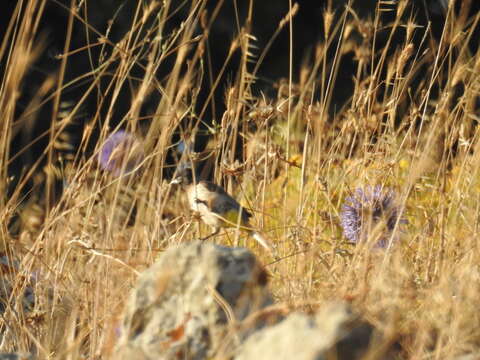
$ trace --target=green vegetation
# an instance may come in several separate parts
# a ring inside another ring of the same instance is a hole
[[[48,96],[53,102],[54,120],[49,131],[50,145],[42,156],[47,165],[27,168],[11,195],[0,200],[3,252],[21,261],[20,272],[7,274],[17,285],[17,296],[27,284],[28,274],[37,273],[35,309],[31,312],[6,310],[1,327],[6,334],[2,350],[38,351],[40,359],[107,358],[115,342],[115,333],[123,305],[139,272],[149,266],[167,248],[208,234],[210,230],[191,213],[182,192],[169,184],[167,154],[178,145],[170,141],[175,133],[188,144],[199,131],[208,132],[209,142],[205,153],[194,155],[214,165],[214,179],[253,213],[252,223],[277,247],[280,259],[276,261],[252,239],[232,228],[209,240],[219,244],[249,246],[270,272],[270,288],[278,303],[289,309],[314,310],[327,300],[344,299],[386,335],[386,342],[400,342],[403,359],[448,359],[479,350],[480,264],[479,246],[480,168],[478,113],[475,105],[479,95],[480,56],[470,52],[467,43],[479,18],[468,21],[449,12],[442,39],[434,40],[428,28],[417,28],[414,17],[404,13],[404,3],[380,2],[371,19],[361,19],[351,8],[342,13],[324,10],[325,40],[314,48],[315,56],[272,88],[273,96],[258,95],[255,80],[263,49],[256,49],[249,16],[232,42],[230,51],[242,54],[237,74],[225,91],[226,112],[218,123],[202,127],[204,113],[195,113],[198,86],[204,74],[203,54],[208,48],[209,19],[202,18],[205,1],[192,1],[189,19],[167,34],[164,25],[175,4],[169,1],[139,2],[133,28],[114,44],[103,32],[91,44],[105,48],[101,59],[92,60],[92,74],[83,74],[91,83],[84,96],[106,81],[111,109],[117,105],[115,94],[129,81],[132,89],[131,108],[116,130],[108,127],[114,110],[101,119],[96,113],[85,128],[79,149],[70,160],[59,162],[54,149],[65,127],[82,111],[82,98],[65,117],[58,117],[62,94],[84,78],[65,84],[61,70],[48,78],[42,89],[21,114],[15,114],[15,103],[30,67],[44,49],[42,36],[36,36],[35,21],[42,16],[42,1],[26,0],[19,19],[12,19],[10,32],[0,47],[0,59],[7,65],[0,89],[1,128],[0,149],[1,188],[4,195],[11,179],[7,173],[11,140],[22,125],[41,120],[35,110]],[[384,185],[396,191],[398,203],[409,223],[397,227],[394,245],[384,250],[349,243],[343,236],[339,218],[343,202],[357,187]],[[98,154],[107,136],[122,127],[142,139],[144,156],[134,175],[118,178],[98,167]],[[344,57],[353,55],[356,63],[354,91],[346,104],[332,111],[336,77]],[[139,116],[142,103],[151,93],[162,94],[150,119]],[[37,182],[37,173],[43,174],[43,186],[26,198],[21,190],[27,181]],[[51,184],[60,175],[67,185],[60,198],[52,202]],[[155,74],[168,58],[176,62],[168,78],[157,79]],[[296,9],[294,5],[278,28],[293,26]],[[130,69],[142,59],[142,77],[132,77]],[[391,11],[393,22],[382,25],[378,19],[384,11]],[[68,52],[89,50],[68,48],[68,43],[59,67],[68,66]],[[413,36],[431,44],[427,52],[413,44]],[[395,50],[389,37],[401,33],[404,41]],[[380,31],[387,42],[381,48],[374,40]],[[81,11],[69,15],[89,25]],[[92,127],[101,127],[101,137],[95,142]],[[92,155],[86,155],[88,142],[97,143]],[[18,213],[15,235],[9,228]],[[236,149],[239,143],[244,148],[239,159]],[[219,83],[213,78],[212,93]],[[138,36],[152,31],[156,36]]]

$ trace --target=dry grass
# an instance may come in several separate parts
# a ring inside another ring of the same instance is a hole
[[[436,42],[428,28],[416,28],[414,19],[403,13],[405,2],[400,2],[391,23],[381,24],[382,12],[395,10],[390,2],[380,2],[372,20],[360,19],[351,8],[342,13],[325,10],[325,40],[316,46],[314,58],[300,69],[290,68],[289,80],[279,81],[275,97],[255,96],[255,76],[263,56],[251,32],[251,12],[240,26],[224,64],[238,51],[242,55],[236,76],[225,91],[226,112],[217,124],[200,127],[208,103],[195,114],[199,84],[203,76],[211,76],[211,93],[220,85],[220,74],[211,74],[201,62],[209,48],[208,33],[216,15],[204,13],[205,1],[192,1],[189,18],[178,28],[167,34],[164,26],[175,2],[139,2],[133,28],[116,44],[100,33],[91,45],[103,47],[102,60],[94,59],[90,73],[70,83],[63,82],[69,52],[89,49],[71,49],[67,39],[59,70],[47,80],[19,117],[15,115],[15,103],[31,64],[44,50],[42,37],[36,37],[37,20],[42,14],[44,1],[26,0],[0,46],[0,59],[7,65],[0,89],[1,128],[0,189],[6,194],[10,141],[21,128],[37,121],[39,106],[48,99],[53,99],[53,121],[48,134],[50,146],[38,157],[48,160],[43,170],[40,161],[24,173],[12,195],[1,199],[1,231],[4,251],[20,259],[22,272],[9,275],[18,286],[25,286],[25,274],[37,273],[35,311],[27,314],[9,307],[4,315],[2,351],[38,349],[39,357],[56,359],[105,358],[114,344],[118,315],[137,275],[168,247],[208,233],[188,211],[181,193],[170,186],[165,175],[167,153],[177,145],[170,142],[175,132],[187,142],[202,130],[210,136],[206,157],[214,167],[214,178],[253,210],[257,226],[278,247],[281,260],[273,261],[254,241],[232,231],[214,238],[215,243],[249,245],[271,272],[271,289],[278,302],[293,308],[315,308],[327,299],[347,299],[367,319],[384,331],[389,341],[400,341],[403,359],[450,359],[458,355],[480,351],[479,308],[480,304],[479,193],[480,146],[475,103],[479,94],[480,59],[466,44],[479,17],[469,20],[449,14],[442,38]],[[399,231],[399,242],[385,251],[349,244],[343,237],[338,217],[343,201],[354,188],[382,183],[396,190],[409,223]],[[99,169],[96,161],[102,141],[115,129],[109,128],[120,89],[128,82],[131,86],[131,107],[118,126],[143,136],[145,157],[137,176],[118,181]],[[53,201],[52,185],[58,163],[55,146],[69,123],[75,120],[85,100],[102,82],[106,84],[107,115],[92,114],[78,150],[61,172],[67,186],[60,199]],[[344,58],[353,54],[356,62],[355,87],[349,103],[332,113],[337,74]],[[91,85],[67,115],[60,117],[62,93],[86,78]],[[28,179],[35,181],[41,172],[44,201],[24,203],[22,190]],[[150,118],[140,119],[141,104],[150,94],[161,94]],[[22,213],[18,237],[9,236],[7,225],[16,212]],[[173,57],[175,65],[167,79],[157,79],[154,73]],[[293,6],[278,28],[290,27],[297,10]],[[79,21],[89,26],[81,11],[70,12],[70,22]],[[143,67],[141,79],[130,76],[133,65]],[[395,51],[392,37],[401,34],[404,41]],[[427,51],[413,43],[413,37],[430,46]],[[98,143],[92,155],[87,156],[87,144]],[[380,32],[387,45],[380,47],[375,40]],[[93,128],[100,128],[101,137],[95,140]],[[235,150],[240,143],[243,148],[241,159]],[[134,223],[129,214],[135,205]]]

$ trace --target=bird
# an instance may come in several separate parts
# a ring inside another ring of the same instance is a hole
[[[176,174],[170,184],[179,184],[185,188],[187,198],[191,209],[199,214],[202,221],[206,224],[213,228],[213,232],[201,240],[208,239],[218,234],[222,228],[237,227],[250,235],[263,247],[271,252],[273,248],[265,238],[251,227],[249,220],[253,215],[242,206],[220,186],[210,181],[197,179],[194,170],[190,164],[180,164],[177,168]]]

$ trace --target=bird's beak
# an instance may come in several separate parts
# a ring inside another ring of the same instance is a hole
[[[182,179],[181,177],[177,177],[173,179],[170,183],[170,185],[175,185],[180,184],[182,183]]]

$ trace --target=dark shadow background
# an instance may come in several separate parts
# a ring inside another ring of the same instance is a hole
[[[71,2],[66,0],[48,0],[37,36],[46,38],[46,48],[28,74],[17,103],[16,112],[20,114],[48,75],[57,72],[61,63],[55,56],[63,51],[69,14],[67,10]],[[327,4],[327,0],[297,0],[299,10],[293,21],[293,59],[294,79],[298,75],[301,64],[306,60],[312,62],[315,45],[323,39],[323,12]],[[133,14],[139,0],[97,0],[88,2],[88,22],[101,33],[105,33],[110,21],[114,18],[109,37],[114,42],[118,41],[131,27]],[[11,156],[28,145],[28,150],[11,163],[9,173],[16,176],[32,165],[45,148],[49,138],[45,136],[31,146],[27,144],[50,128],[52,104],[47,102],[42,108],[33,127],[20,132],[12,141]],[[209,39],[212,71],[214,75],[220,71],[237,30],[235,21],[234,0],[226,0],[213,26]],[[282,78],[288,77],[289,61],[289,27],[286,26],[269,51],[258,73],[259,79],[255,87],[256,92],[272,93],[272,84]],[[289,7],[288,0],[255,0],[254,5],[253,33],[258,39],[259,54],[277,28],[279,22],[288,12]],[[422,1],[410,1],[405,16],[414,17],[417,25],[424,26],[431,24],[433,38],[440,38],[445,18],[438,0]],[[356,61],[353,53],[342,56],[342,63],[333,91],[333,98],[330,111],[338,109],[349,100],[353,90],[353,76],[356,70]],[[75,149],[78,145],[84,128],[96,112],[100,110],[100,119],[108,106],[99,107],[98,100],[100,94],[94,92],[88,99],[82,111],[83,116],[66,129],[68,140]],[[235,77],[239,62],[239,53],[230,63],[214,96],[215,111],[209,106],[203,120],[207,123],[220,118],[224,111],[224,92],[229,80]],[[90,71],[92,66],[87,52],[83,51],[69,57],[64,83]],[[125,88],[116,104],[112,127],[119,122],[130,107],[130,89]],[[0,39],[2,39],[17,1],[12,0],[3,1],[0,16]],[[72,34],[71,49],[78,49],[87,45],[85,25],[76,20]],[[356,1],[353,7],[362,18],[373,18],[377,3],[373,1]],[[87,81],[63,93],[62,100],[75,104],[89,86]],[[185,19],[189,7],[188,3],[168,21],[167,29],[174,29]],[[198,112],[207,99],[210,84],[205,77],[198,99]],[[237,0],[241,25],[246,15],[248,1]],[[395,35],[391,50],[392,54],[404,39],[404,34],[399,32]],[[159,79],[168,76],[172,63],[167,61],[157,75]],[[142,116],[148,116],[149,101],[154,103],[159,100],[153,96],[143,104]],[[478,28],[470,46],[472,51],[477,51],[480,34]],[[387,24],[395,18],[395,12],[386,12],[380,21]],[[474,16],[480,9],[480,2],[473,0],[469,15]],[[336,7],[337,21],[346,1],[333,1]],[[385,42],[389,29],[378,35],[378,49]],[[195,144],[197,151],[203,147],[207,139],[201,138]],[[141,76],[143,71],[139,66],[132,70],[132,75]],[[209,1],[207,6],[210,14],[216,5],[217,1]],[[90,42],[94,42],[99,35],[89,31]],[[91,53],[94,59],[100,55],[96,46]],[[0,61],[0,75],[4,76],[5,64]],[[456,11],[459,11],[461,1],[456,1]],[[421,35],[414,39],[419,44]]]

